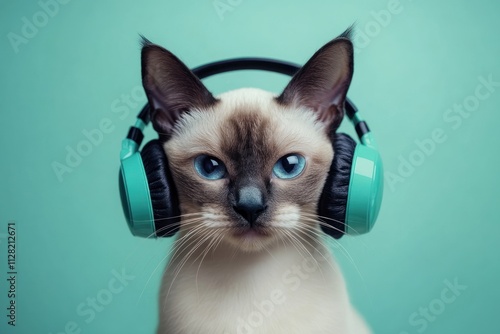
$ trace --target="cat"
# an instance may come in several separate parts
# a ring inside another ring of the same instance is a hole
[[[158,334],[218,334],[231,333],[240,334],[261,333],[284,334],[301,333],[369,334],[371,330],[350,303],[342,274],[327,246],[316,211],[318,201],[334,155],[330,134],[338,128],[344,114],[344,104],[353,73],[353,45],[348,30],[318,50],[291,80],[280,95],[254,88],[242,88],[214,97],[195,75],[172,53],[144,39],[141,56],[143,84],[151,109],[151,121],[162,142],[178,193],[182,215],[179,232],[160,289]]]

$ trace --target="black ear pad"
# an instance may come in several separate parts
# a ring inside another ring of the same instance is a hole
[[[148,181],[155,223],[156,233],[158,237],[167,237],[171,236],[177,232],[179,228],[180,216],[180,211],[177,192],[170,172],[167,157],[159,140],[152,140],[145,145],[141,152],[141,156]]]
[[[356,142],[348,135],[341,133],[334,133],[332,136],[332,143],[334,151],[334,156],[324,188],[318,204],[318,212],[319,218],[326,226],[321,226],[323,232],[337,239],[343,236],[346,230],[345,223],[346,210],[352,163],[356,146]]]

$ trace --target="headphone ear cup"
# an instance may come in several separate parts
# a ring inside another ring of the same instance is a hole
[[[335,133],[332,139],[332,143],[334,151],[334,157],[318,205],[318,213],[320,221],[322,221],[321,227],[323,232],[337,239],[343,236],[347,232],[346,221],[345,223],[351,173],[353,158],[356,147],[356,142],[348,135],[341,133]]]
[[[152,140],[146,144],[141,151],[141,155],[148,183],[153,211],[156,234],[159,237],[168,237],[173,235],[179,230],[180,215],[180,211],[177,191],[171,174],[169,169],[168,160],[161,143],[159,140]]]

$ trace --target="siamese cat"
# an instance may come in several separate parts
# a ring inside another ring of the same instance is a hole
[[[328,248],[317,212],[318,203],[334,154],[330,134],[337,129],[344,115],[344,104],[353,73],[353,48],[349,30],[320,48],[292,79],[280,95],[253,88],[238,89],[214,97],[195,75],[175,56],[164,48],[144,40],[142,52],[142,69],[143,83],[151,109],[151,120],[162,141],[179,198],[181,213],[180,228],[162,281],[159,305],[158,334],[251,334],[304,334],[308,333],[359,334],[371,332],[350,303],[343,277]]]

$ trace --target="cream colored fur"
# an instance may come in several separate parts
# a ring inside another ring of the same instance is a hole
[[[317,187],[307,196],[313,196],[317,201],[300,205],[284,196],[279,209],[275,210],[270,226],[275,227],[270,236],[264,239],[256,238],[236,239],[229,231],[231,220],[216,203],[196,204],[178,188],[182,210],[184,215],[174,253],[163,278],[159,303],[161,315],[157,334],[259,334],[327,333],[336,334],[366,334],[370,331],[350,303],[342,274],[326,245],[320,227],[310,218],[314,212],[322,188]],[[318,184],[323,184],[333,156],[331,145],[323,130],[323,124],[317,121],[313,112],[297,108],[286,108],[276,103],[272,94],[256,89],[243,89],[221,94],[221,102],[209,110],[190,111],[177,125],[173,136],[165,145],[174,179],[182,177],[192,179],[198,177],[192,167],[192,158],[201,153],[220,156],[221,138],[226,130],[225,120],[236,113],[252,113],[267,120],[281,151],[276,152],[277,159],[290,152],[297,152],[306,157],[307,165],[302,177],[317,180]],[[273,180],[276,191],[286,194],[291,186],[307,188],[307,182],[298,180],[295,185],[285,180]],[[210,181],[200,179],[200,191],[214,191],[227,185],[224,180]],[[291,238],[286,229],[303,231]],[[199,217],[197,224],[191,224],[193,217]],[[308,229],[300,229],[300,224],[308,225]]]

